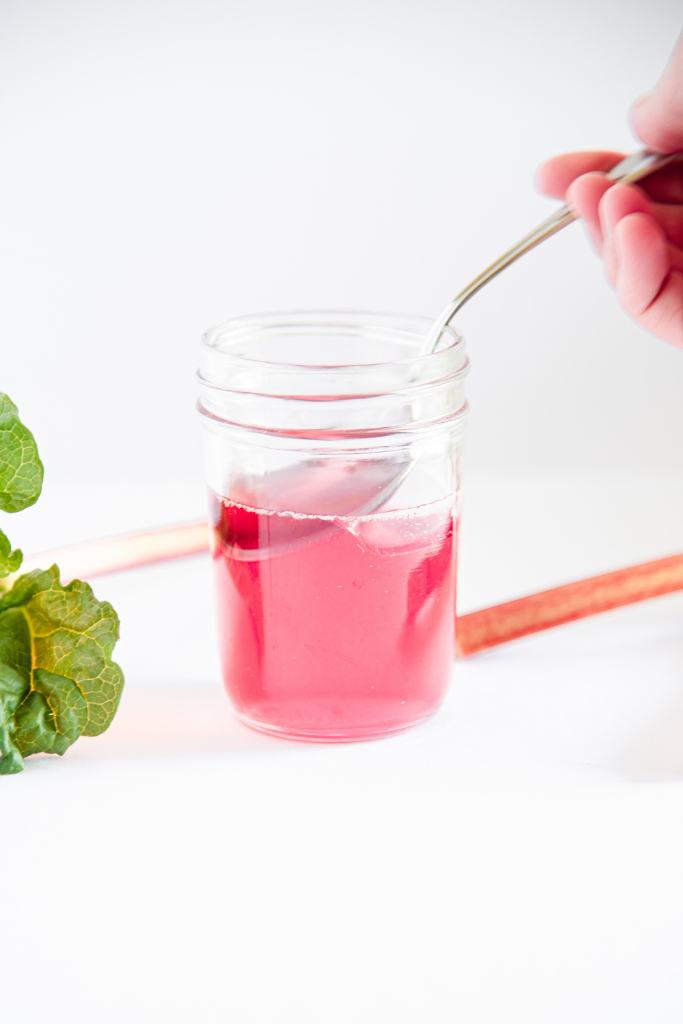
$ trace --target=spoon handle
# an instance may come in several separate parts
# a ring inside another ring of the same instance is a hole
[[[503,254],[462,289],[437,319],[426,340],[422,355],[428,355],[436,349],[444,331],[464,304],[485,285],[502,271],[522,256],[575,220],[577,214],[566,204],[539,224],[536,228]],[[643,151],[639,151],[624,158],[606,174],[611,180],[626,183],[636,182],[680,157],[679,153],[664,155]]]

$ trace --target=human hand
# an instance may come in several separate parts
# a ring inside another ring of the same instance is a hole
[[[612,183],[604,174],[622,158],[623,154],[599,151],[566,154],[549,160],[538,170],[537,181],[542,192],[555,197],[564,197],[584,222],[598,251],[602,256],[607,276],[624,310],[645,328],[661,338],[683,347],[683,161],[677,161],[645,179],[640,186]],[[632,119],[635,130],[647,148],[662,153],[683,152],[683,38],[681,34],[662,76],[653,91],[635,103],[632,110]]]

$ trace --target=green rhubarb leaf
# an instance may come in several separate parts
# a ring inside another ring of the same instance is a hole
[[[33,504],[40,495],[43,478],[43,468],[33,436],[20,420],[17,408],[7,395],[0,392],[0,509],[7,512],[17,512]]]
[[[69,746],[81,736],[87,723],[88,709],[87,700],[74,680],[38,669],[34,674],[34,687],[20,704],[15,714],[15,726],[14,741],[23,756],[42,752],[63,754]]]
[[[18,550],[12,550],[10,542],[6,535],[0,529],[0,578],[15,572],[19,569],[22,561],[22,553]]]
[[[21,770],[21,757],[40,752],[62,754],[81,735],[97,736],[109,726],[117,710],[124,682],[121,670],[110,658],[119,633],[118,617],[110,604],[96,600],[89,585],[78,580],[62,587],[57,566],[52,566],[48,571],[37,570],[20,577],[9,591],[0,598],[0,774]]]
[[[0,774],[13,774],[19,772],[23,769],[23,759],[20,751],[14,740],[14,715],[19,704],[26,692],[26,686],[24,678],[17,672],[6,665],[0,664]]]

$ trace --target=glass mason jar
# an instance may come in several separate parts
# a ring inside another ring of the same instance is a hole
[[[407,728],[429,717],[440,704],[450,678],[455,652],[455,599],[460,463],[466,407],[464,384],[468,363],[463,339],[452,330],[433,355],[419,355],[431,322],[423,318],[362,313],[301,312],[237,318],[206,332],[201,346],[199,409],[203,417],[221,662],[225,686],[240,719],[253,728],[286,737],[322,741],[349,741],[381,736]]]

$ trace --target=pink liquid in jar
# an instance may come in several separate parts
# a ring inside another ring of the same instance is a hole
[[[351,741],[381,736],[407,728],[433,714],[441,701],[449,681],[455,653],[456,524],[452,497],[413,509],[362,515],[321,515],[266,509],[211,495],[221,665],[226,688],[240,719],[256,729],[288,737],[324,741]]]

